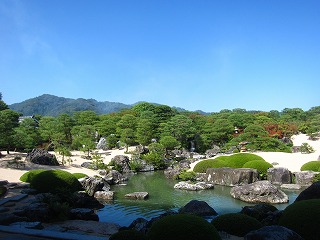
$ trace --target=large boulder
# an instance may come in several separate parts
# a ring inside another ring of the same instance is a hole
[[[204,201],[192,200],[184,206],[179,209],[179,213],[186,214],[193,214],[201,216],[213,216],[217,215],[217,212]]]
[[[292,182],[292,175],[290,171],[286,168],[279,167],[277,168],[269,168],[267,171],[267,180],[271,182],[273,184],[279,185],[286,184],[291,184]]]
[[[301,185],[302,186],[309,186],[313,183],[313,179],[317,173],[318,172],[310,171],[302,171],[300,172],[295,172],[294,174],[296,179],[296,183]]]
[[[129,179],[119,172],[120,171],[114,170],[112,170],[106,174],[103,178],[108,184],[113,185],[125,182]]]
[[[206,180],[207,182],[219,185],[232,186],[247,184],[252,183],[258,180],[259,174],[257,170],[256,169],[246,168],[231,168],[226,167],[222,168],[211,168],[207,169],[206,174]]]
[[[89,196],[93,196],[95,192],[100,191],[106,191],[110,190],[110,185],[102,178],[88,177],[83,178],[79,179],[79,181]]]
[[[31,151],[31,152],[27,154],[26,159],[26,161],[36,164],[44,165],[57,166],[59,165],[59,162],[57,160],[55,155],[51,154],[46,150],[38,148],[36,148]]]
[[[295,202],[297,201],[313,199],[320,199],[320,181],[314,183],[313,184],[301,192],[296,199]]]
[[[254,231],[252,231],[245,235],[244,238],[246,240],[296,240],[303,240],[303,239],[300,235],[295,232],[294,231],[282,226],[272,225],[274,226],[266,226]]]
[[[192,191],[203,190],[207,189],[211,189],[214,188],[214,185],[209,183],[202,182],[192,183],[182,181],[174,185],[174,188],[177,189]]]
[[[122,155],[116,155],[116,156],[111,159],[113,160],[111,160],[115,167],[116,166],[118,168],[120,172],[129,172],[130,170],[129,161],[130,161],[128,156]]]
[[[289,200],[288,196],[282,191],[277,188],[277,187],[273,185],[268,181],[267,180],[265,181],[261,181],[255,182],[251,184],[247,184],[242,186],[236,186],[231,189],[230,193],[233,198],[242,200],[243,201],[253,203],[268,203],[272,204],[281,203],[287,203]]]
[[[105,138],[103,137],[102,136],[99,140],[99,142],[97,144],[96,148],[99,149],[106,150],[107,148],[107,142]]]
[[[99,217],[98,216],[94,211],[94,210],[87,208],[75,208],[70,210],[70,219],[83,220],[88,220],[99,221]]]

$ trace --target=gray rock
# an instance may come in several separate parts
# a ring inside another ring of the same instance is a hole
[[[126,194],[125,197],[126,198],[134,199],[139,200],[145,200],[149,196],[148,192],[134,192],[132,193]]]
[[[100,200],[106,201],[109,200],[113,200],[114,198],[114,191],[98,191],[94,193],[94,197]]]
[[[316,174],[318,174],[318,172],[308,171],[303,171],[299,172],[295,172],[294,174],[296,179],[296,184],[300,184],[302,186],[309,186],[313,183],[313,179]]]
[[[212,149],[205,150],[207,151],[205,153],[206,157],[207,158],[211,158],[217,155],[220,151],[220,147],[216,145],[214,145]]]
[[[314,183],[313,184],[301,192],[296,199],[295,202],[303,200],[316,199],[320,199],[320,181]]]
[[[166,178],[170,179],[174,179],[180,174],[182,170],[179,168],[169,168],[165,170],[164,169],[164,174]]]
[[[267,171],[267,180],[271,182],[273,184],[279,185],[284,184],[291,184],[292,182],[292,175],[290,171],[286,168],[279,167],[277,168],[269,168]]]
[[[247,184],[242,186],[236,186],[231,189],[230,193],[233,198],[239,199],[246,202],[255,203],[268,203],[272,204],[279,203],[287,203],[289,200],[288,196],[282,191],[273,185],[268,181],[259,181],[251,184]]]
[[[70,218],[73,219],[82,220],[86,220],[99,221],[99,218],[97,214],[95,214],[94,210],[86,208],[75,208],[70,210]]]
[[[127,181],[128,179],[128,178],[122,175],[119,171],[115,170],[111,170],[110,172],[105,175],[103,179],[109,184],[112,185],[119,184]]]
[[[107,148],[107,142],[105,138],[103,137],[102,136],[99,140],[99,141],[96,146],[97,150],[98,149],[106,150]]]
[[[46,150],[38,148],[37,149],[33,149],[30,153],[28,153],[25,160],[35,164],[46,165],[54,166],[58,166],[59,164],[57,160],[55,155],[51,154]]]
[[[21,228],[34,229],[38,229],[40,230],[44,228],[45,227],[43,227],[41,222],[16,222],[9,225],[12,226],[17,226]]]
[[[261,222],[262,220],[266,218],[271,214],[276,211],[277,211],[277,208],[270,204],[261,203],[253,206],[247,206],[243,207],[240,213],[247,215],[256,219]]]
[[[4,186],[9,184],[10,183],[6,180],[0,180],[0,186]]]
[[[193,214],[201,216],[213,216],[217,215],[217,212],[205,202],[204,201],[192,200],[183,207],[179,209],[179,213]]]
[[[117,156],[113,157],[111,161],[115,164],[114,165],[120,168],[120,172],[129,172],[130,170],[129,161],[129,157],[124,155],[115,155]]]
[[[254,231],[252,231],[245,235],[244,238],[246,240],[303,240],[303,238],[295,232],[289,229],[282,226],[279,226],[275,225],[273,226],[266,226]]]
[[[29,221],[37,221],[44,222],[49,220],[50,218],[50,211],[47,203],[35,202],[28,205],[27,205],[20,209],[18,209],[14,212],[13,213],[18,216],[23,217],[27,217]]]
[[[84,191],[80,191],[73,193],[72,197],[73,201],[73,206],[77,208],[86,208],[95,209],[99,209],[104,207],[104,205],[97,200],[97,199],[92,196],[90,196]]]
[[[300,190],[302,187],[301,185],[297,184],[283,184],[279,187],[282,189],[296,190]]]
[[[206,180],[207,182],[219,185],[232,186],[247,184],[257,181],[259,175],[257,170],[256,169],[244,168],[231,168],[225,167],[223,168],[211,168],[207,169],[206,176]]]
[[[209,183],[202,182],[198,182],[193,184],[193,183],[184,182],[180,182],[174,185],[175,190],[176,189],[186,190],[190,191],[194,191],[201,190],[210,189],[214,188],[214,185]]]
[[[105,190],[103,191],[110,190],[110,186],[107,182],[102,179],[104,178],[87,177],[79,179],[79,181],[89,196],[93,196],[95,192]]]

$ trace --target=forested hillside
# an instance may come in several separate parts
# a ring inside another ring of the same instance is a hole
[[[99,102],[93,99],[85,99],[81,98],[77,99],[73,99],[61,97],[54,96],[54,95],[45,94],[38,97],[26,100],[20,103],[16,103],[8,106],[9,108],[22,114],[26,116],[34,115],[53,116],[57,116],[62,113],[73,114],[74,112],[81,111],[89,110],[93,111],[98,114],[104,114],[108,113],[117,112],[123,109],[129,108],[132,106],[121,103],[113,102],[104,101],[106,102]]]
[[[49,116],[37,115],[33,118],[27,118],[19,123],[19,113],[8,108],[4,102],[0,100],[0,132],[1,136],[0,143],[0,150],[7,150],[14,149],[22,151],[29,151],[34,147],[47,145],[57,151],[67,151],[75,149],[87,151],[94,149],[98,140],[102,137],[106,138],[108,148],[138,145],[148,146],[151,151],[145,158],[159,166],[163,163],[164,156],[169,150],[178,149],[185,149],[203,153],[208,149],[217,148],[222,152],[232,151],[236,152],[240,150],[241,143],[246,143],[247,149],[254,151],[275,151],[290,152],[292,145],[289,139],[292,135],[300,132],[308,134],[312,138],[319,138],[320,124],[320,106],[314,107],[307,111],[297,108],[287,108],[280,111],[273,110],[269,112],[255,111],[248,111],[244,109],[222,110],[218,112],[205,115],[197,112],[181,111],[166,105],[160,105],[143,102],[117,112],[106,114],[97,114],[94,110],[79,111],[72,114],[62,113],[57,116]],[[45,108],[44,101],[41,106]]]

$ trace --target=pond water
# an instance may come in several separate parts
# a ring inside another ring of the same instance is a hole
[[[158,172],[141,173],[134,175],[129,179],[128,184],[124,186],[118,185],[112,187],[112,190],[115,191],[115,198],[111,203],[106,203],[104,208],[100,209],[97,213],[101,222],[111,222],[119,224],[122,226],[128,226],[137,218],[142,217],[148,220],[161,214],[169,210],[177,210],[192,200],[199,200],[207,202],[210,206],[214,208],[218,214],[221,214],[241,211],[241,208],[245,206],[254,205],[240,201],[231,197],[230,192],[231,187],[215,185],[215,188],[210,190],[196,191],[187,191],[174,189],[175,180],[166,179],[162,171],[156,171]],[[145,191],[149,193],[149,198],[146,200],[132,200],[123,198],[126,193]],[[294,201],[300,192],[301,191],[284,191],[289,197],[289,203],[283,204],[275,204],[273,205],[279,209],[283,209]]]

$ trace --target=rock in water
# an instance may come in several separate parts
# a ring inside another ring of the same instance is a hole
[[[247,184],[242,186],[236,186],[231,189],[230,193],[233,198],[239,199],[246,202],[255,203],[268,203],[272,204],[281,203],[287,203],[289,200],[288,196],[282,191],[273,185],[268,181],[259,181],[251,184]]]
[[[143,200],[149,197],[147,196],[149,195],[148,192],[133,192],[135,193],[130,193],[125,195],[126,198],[141,200]]]
[[[179,213],[189,214],[193,214],[201,216],[213,216],[217,215],[217,212],[204,201],[192,200],[183,207],[179,209]]]

